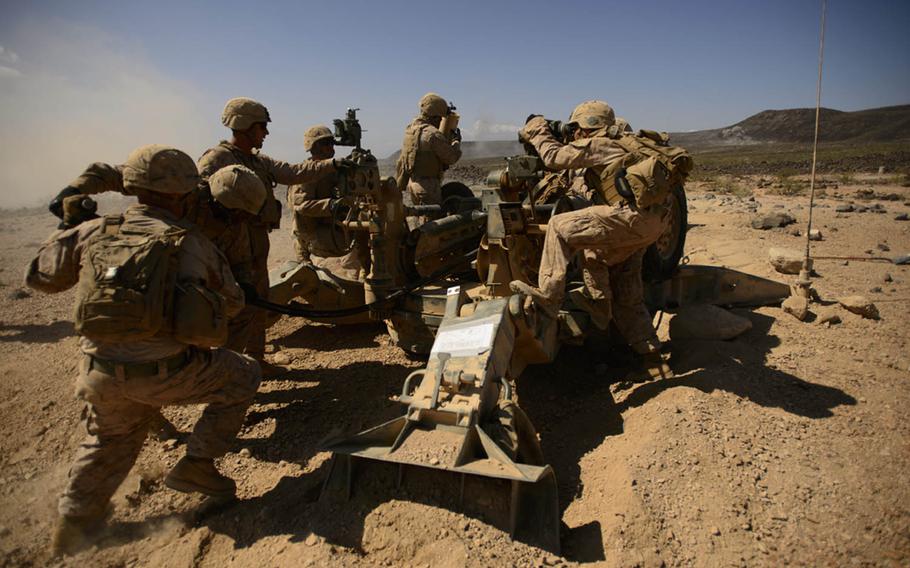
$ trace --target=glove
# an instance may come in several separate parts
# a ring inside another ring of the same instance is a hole
[[[61,229],[69,229],[89,220],[98,218],[97,212],[97,202],[90,198],[81,194],[77,194],[64,198],[62,202],[62,220],[58,227]]]
[[[451,131],[450,135],[452,140],[455,141],[461,142],[462,140],[462,136],[461,132],[459,128],[456,128]]]
[[[48,208],[51,213],[62,220],[64,215],[63,202],[66,198],[77,195],[81,195],[81,193],[78,189],[68,186],[61,190],[58,194],[49,204]]]
[[[333,159],[333,165],[336,171],[339,171],[352,169],[357,166],[356,162],[346,158],[340,159]]]
[[[251,304],[259,298],[259,296],[255,286],[247,282],[237,282],[243,292],[246,304]]]

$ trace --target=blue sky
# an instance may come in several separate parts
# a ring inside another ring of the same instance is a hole
[[[0,116],[6,126],[0,134],[0,203],[55,192],[92,160],[121,161],[133,147],[149,141],[184,147],[194,157],[227,134],[218,120],[225,99],[246,95],[266,102],[274,121],[264,151],[283,160],[303,159],[302,131],[314,123],[329,123],[349,106],[360,106],[366,142],[381,158],[394,151],[422,93],[433,89],[457,104],[467,138],[509,139],[530,112],[564,119],[576,103],[593,97],[606,100],[635,126],[674,131],[726,126],[764,109],[806,107],[814,105],[820,7],[818,1],[570,2],[362,2],[340,2],[6,2],[0,24]],[[910,102],[910,1],[829,1],[822,105],[846,111]]]

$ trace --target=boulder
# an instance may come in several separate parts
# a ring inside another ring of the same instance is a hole
[[[784,312],[789,314],[801,321],[804,321],[808,315],[809,311],[808,304],[808,298],[797,295],[792,295],[782,302],[781,307]]]
[[[769,260],[772,266],[779,272],[783,274],[798,274],[802,268],[804,255],[797,251],[791,249],[777,248],[771,248],[769,251]]]
[[[796,221],[794,217],[788,213],[780,212],[782,213],[773,213],[753,218],[751,222],[752,229],[766,230],[774,228],[783,227],[795,223]]]
[[[828,306],[817,310],[816,324],[822,325],[827,323],[832,325],[840,323],[842,321],[840,316],[838,313],[836,306]]]
[[[849,311],[868,319],[879,319],[879,313],[875,304],[865,297],[860,295],[855,295],[839,299],[839,304]]]
[[[854,206],[850,204],[843,204],[836,206],[835,211],[838,212],[853,212],[854,210]]]
[[[894,219],[894,220],[899,221],[907,221],[910,217],[907,213],[901,213],[897,215],[896,215]]]
[[[669,332],[671,340],[697,339],[716,340],[727,340],[732,339],[751,329],[753,325],[749,319],[734,314],[722,308],[711,305],[683,307],[673,318],[670,323]]]
[[[810,241],[821,241],[823,240],[823,236],[820,230],[816,229],[811,229],[808,237]]]

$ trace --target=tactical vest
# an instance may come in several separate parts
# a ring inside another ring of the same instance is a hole
[[[420,123],[413,123],[406,128],[401,153],[399,171],[404,170],[410,179],[423,178],[442,178],[443,172],[443,165],[432,149],[424,147],[422,143],[424,138],[424,131],[428,128],[432,128],[432,125]]]
[[[642,130],[637,134],[626,134],[613,141],[627,152],[623,159],[603,168],[591,168],[586,172],[585,179],[590,186],[597,188],[607,203],[611,205],[625,201],[642,210],[656,204],[663,204],[674,187],[682,184],[693,166],[693,160],[687,151],[680,147],[669,146],[667,135],[651,131]],[[628,198],[621,195],[616,185],[616,175],[623,168],[634,198],[634,203]]]
[[[81,261],[82,265],[77,288],[74,321],[76,332],[92,340],[103,342],[129,342],[146,340],[160,334],[172,337],[179,342],[204,347],[223,345],[227,338],[227,322],[225,298],[195,282],[178,281],[178,253],[188,231],[179,227],[169,227],[162,233],[132,226],[121,216],[104,217],[99,233],[91,237],[84,250]]]

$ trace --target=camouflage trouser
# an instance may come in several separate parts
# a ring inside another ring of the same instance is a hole
[[[540,266],[539,287],[543,294],[557,302],[563,298],[568,265],[576,253],[583,251],[583,274],[588,292],[594,300],[609,300],[615,296],[612,308],[613,318],[625,337],[633,346],[653,336],[651,320],[643,303],[643,289],[641,281],[641,263],[645,248],[657,240],[666,228],[666,211],[659,207],[643,212],[610,206],[593,206],[588,208],[554,215],[548,224]]]
[[[637,212],[629,209],[603,205],[558,214],[552,217],[547,226],[538,279],[540,290],[549,298],[559,301],[563,298],[568,265],[576,253],[584,249],[595,249],[602,257],[607,266],[611,266],[626,260],[636,252],[650,245],[661,235],[665,227],[661,208],[653,212]]]
[[[225,348],[240,353],[244,353],[258,361],[262,361],[265,353],[266,321],[266,312],[260,308],[246,305],[239,314],[232,319],[229,325],[229,337]],[[268,298],[269,285],[268,270],[268,256],[270,245],[268,230],[263,224],[250,225],[250,236],[253,257],[251,275],[256,290],[260,297]]]
[[[208,403],[187,444],[187,455],[195,457],[216,458],[227,452],[242,424],[247,410],[257,391],[261,377],[258,365],[250,359],[225,349],[205,350],[191,349],[189,362],[171,375],[129,376],[114,376],[89,368],[89,356],[83,358],[76,396],[88,402],[86,423],[87,435],[81,444],[69,473],[68,484],[58,504],[60,514],[75,517],[97,517],[102,515],[110,498],[125,478],[141,451],[151,421],[162,406]]]
[[[442,199],[441,188],[441,181],[436,178],[417,178],[409,181],[407,185],[407,189],[413,205],[436,205],[440,204]],[[428,216],[421,215],[414,218],[413,219],[413,229],[425,223],[429,220]]]
[[[589,298],[599,302],[611,316],[616,327],[637,353],[646,353],[652,351],[659,343],[654,329],[651,315],[644,304],[644,288],[641,276],[645,248],[640,250],[621,263],[611,266],[607,264],[604,255],[597,250],[585,249],[583,253],[583,278]]]

